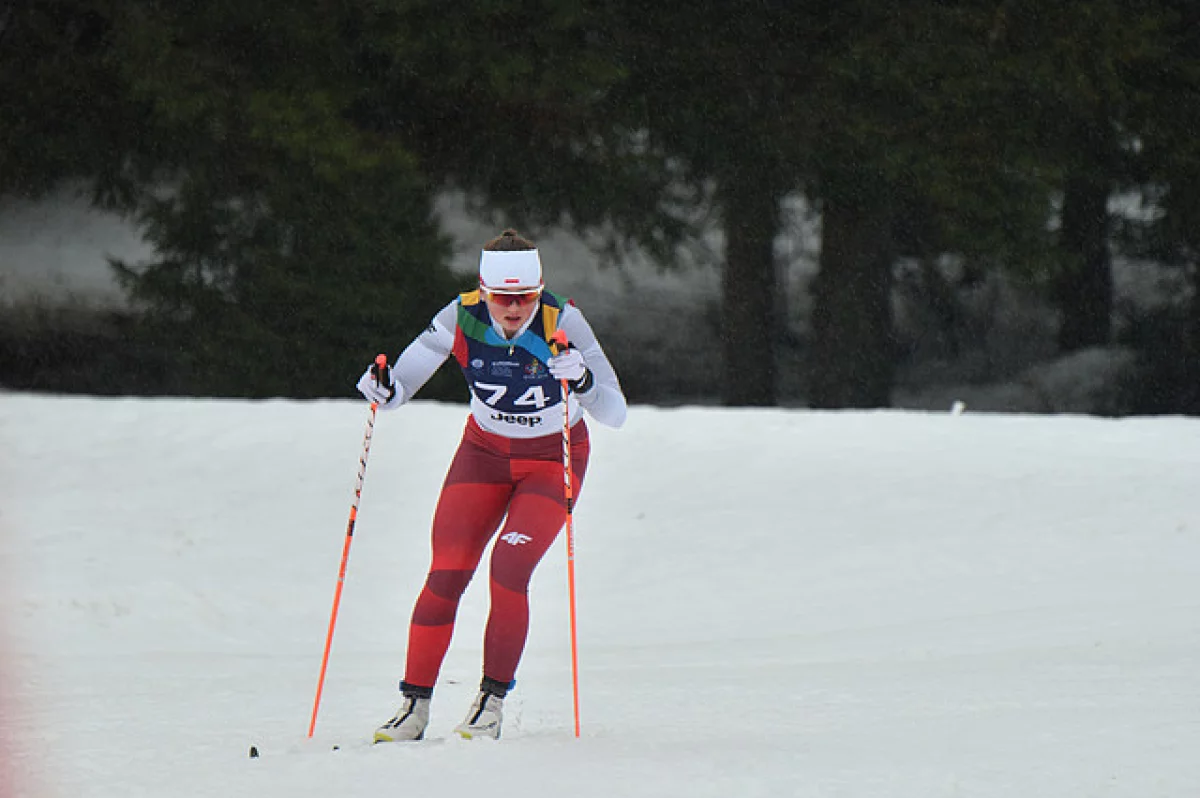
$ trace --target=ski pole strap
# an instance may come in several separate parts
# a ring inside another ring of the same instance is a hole
[[[577,394],[582,394],[587,392],[594,387],[594,378],[591,370],[585,367],[583,376],[579,379],[571,382],[572,390]]]

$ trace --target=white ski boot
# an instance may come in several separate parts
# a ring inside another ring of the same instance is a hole
[[[383,742],[417,741],[422,739],[429,721],[431,698],[405,696],[402,704],[396,715],[375,731],[374,742],[378,743]]]
[[[475,700],[465,720],[455,728],[455,733],[465,739],[487,738],[498,739],[500,735],[502,719],[503,698],[490,692],[481,691]]]

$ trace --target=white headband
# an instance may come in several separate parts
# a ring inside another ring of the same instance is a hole
[[[517,292],[539,288],[542,284],[542,269],[537,249],[518,251],[482,251],[479,269],[480,286],[498,292],[510,291]]]

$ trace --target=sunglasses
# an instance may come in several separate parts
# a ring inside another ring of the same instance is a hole
[[[502,306],[519,305],[525,305],[537,302],[541,294],[541,288],[532,290],[519,292],[507,292],[484,289],[485,298],[489,301],[494,302]]]

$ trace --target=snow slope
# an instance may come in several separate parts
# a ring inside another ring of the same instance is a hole
[[[593,427],[593,465],[576,515],[582,739],[573,738],[564,550],[560,539],[534,579],[531,635],[499,743],[447,740],[478,685],[486,580],[469,589],[433,708],[432,742],[408,746],[363,744],[396,707],[408,613],[424,576],[432,504],[465,419],[465,407],[419,402],[379,418],[316,736],[305,739],[367,413],[362,402],[134,400],[0,394],[0,589],[6,632],[0,666],[0,794],[27,796],[495,796],[786,796],[932,798],[1188,798],[1200,784],[1200,419],[928,414],[634,407],[624,431]]]

